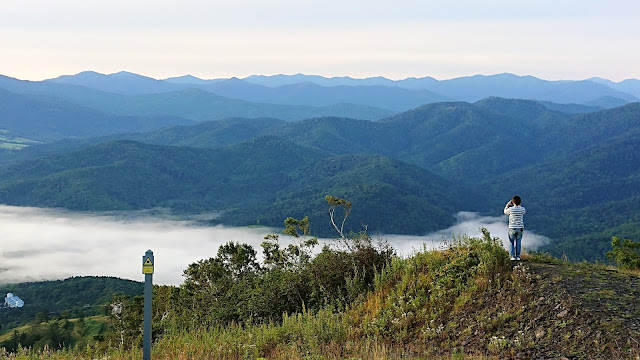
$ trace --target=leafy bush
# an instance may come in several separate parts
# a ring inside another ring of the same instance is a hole
[[[616,263],[618,267],[625,269],[637,270],[640,269],[640,242],[636,242],[629,239],[622,240],[614,235],[611,242],[612,250],[607,252],[606,254],[608,258]]]
[[[309,221],[306,217],[301,220],[286,218],[284,234],[291,236],[295,242],[282,248],[277,234],[267,235],[262,245],[264,264],[257,263],[255,251],[250,245],[230,242],[220,247],[216,256],[190,264],[184,272],[185,280],[181,287],[159,286],[154,287],[153,312],[154,338],[176,329],[185,330],[207,328],[211,329],[218,326],[280,323],[289,315],[307,312],[314,313],[329,309],[342,310],[373,289],[376,274],[389,263],[395,255],[394,249],[382,240],[375,242],[365,231],[341,238],[337,246],[326,245],[317,255],[313,256],[313,249],[319,243],[315,237],[309,237]],[[141,298],[137,297],[128,299],[121,297],[113,300],[123,312],[111,315],[115,337],[111,340],[120,347],[125,349],[138,346],[141,340],[142,306]]]

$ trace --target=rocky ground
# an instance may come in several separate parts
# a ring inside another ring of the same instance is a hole
[[[513,270],[525,272],[530,279],[528,294],[529,301],[521,316],[522,347],[521,351],[513,351],[510,356],[515,358],[568,359],[640,359],[640,277],[634,274],[624,273],[614,269],[590,265],[552,262],[524,261]]]

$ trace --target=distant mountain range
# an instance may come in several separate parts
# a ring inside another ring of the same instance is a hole
[[[100,91],[77,85],[25,81],[0,76],[0,99],[3,105],[0,115],[0,129],[10,130],[17,135],[36,139],[51,140],[74,136],[81,137],[102,135],[117,132],[143,131],[164,126],[185,124],[191,122],[221,119],[229,117],[272,117],[290,121],[323,116],[340,116],[376,120],[390,116],[395,112],[370,106],[347,104],[337,104],[325,106],[285,105],[255,103],[227,98],[198,89],[189,89],[141,95],[126,95]],[[53,125],[74,128],[71,132],[62,129],[50,130]],[[67,121],[66,125],[62,125],[61,121]]]
[[[50,98],[31,95],[20,95],[9,92],[0,88],[0,128],[20,136],[41,141],[50,141],[66,138],[99,136],[114,133],[148,131],[172,125],[182,125],[195,124],[195,121],[169,115],[117,116],[85,107]]]
[[[31,140],[48,141],[71,137],[86,137],[134,131],[146,131],[167,126],[235,117],[248,118],[275,118],[290,121],[327,116],[379,120],[426,104],[455,101],[474,102],[486,97],[495,96],[536,100],[549,109],[569,113],[586,113],[620,106],[638,100],[633,94],[639,81],[627,80],[619,83],[597,78],[581,81],[547,81],[528,76],[517,76],[509,74],[467,77],[441,81],[430,78],[412,78],[396,81],[380,77],[364,79],[355,79],[346,77],[332,78],[302,75],[251,76],[244,79],[201,80],[191,76],[160,80],[126,72],[105,75],[94,72],[85,72],[44,81],[24,81],[0,75],[0,101],[4,104],[0,117],[0,129]]]
[[[395,81],[382,77],[376,77],[364,79],[355,79],[348,77],[341,77],[327,78],[319,76],[296,74],[297,75],[250,76],[242,80],[252,83],[272,87],[277,87],[308,82],[324,86],[378,86],[397,87],[413,90],[429,90],[455,100],[473,102],[491,96],[522,99],[530,99],[560,103],[576,103],[590,105],[589,102],[602,102],[601,98],[613,98],[626,103],[636,101],[640,98],[640,80],[631,79],[616,83],[606,79],[594,78],[581,81],[548,81],[529,76],[519,76],[506,73],[488,76],[478,75],[447,80],[437,80],[431,77],[417,78],[409,78]],[[607,107],[616,107],[624,104],[618,102]]]
[[[597,77],[588,79],[588,80],[602,84],[619,91],[628,93],[635,96],[635,97],[640,98],[640,80],[636,79],[628,79],[618,82],[614,82],[610,80]]]
[[[135,74],[123,72],[107,75],[90,72],[69,76],[63,76],[47,81],[59,83],[80,85],[103,91],[126,94],[144,94],[174,91],[189,88],[198,88],[221,96],[248,101],[278,104],[323,106],[339,103],[348,103],[381,107],[389,110],[402,111],[429,103],[455,100],[473,102],[492,96],[508,98],[529,99],[559,103],[572,103],[601,106],[608,104],[601,99],[617,99],[618,102],[608,107],[619,106],[629,102],[637,101],[640,96],[640,80],[631,79],[618,83],[598,78],[579,81],[548,81],[529,76],[519,76],[507,73],[488,76],[478,75],[439,81],[430,77],[405,79],[396,81],[380,77],[357,79],[346,77],[327,78],[319,76],[298,74],[294,75],[252,76],[242,79],[233,78],[228,79],[203,80],[189,75],[181,77],[159,80]]]
[[[289,84],[277,87],[269,87],[234,78],[214,81],[203,81],[192,77],[187,78],[195,83],[158,80],[130,73],[122,72],[110,75],[104,75],[93,72],[85,72],[72,76],[64,76],[48,81],[54,83],[78,85],[102,91],[128,95],[141,94],[154,94],[191,89],[197,89],[228,98],[261,103],[288,105],[327,106],[343,103],[379,107],[390,110],[399,111],[410,109],[424,104],[452,100],[448,97],[436,94],[428,90],[411,90],[394,87],[380,86],[336,86],[326,87],[307,81],[295,84]]]

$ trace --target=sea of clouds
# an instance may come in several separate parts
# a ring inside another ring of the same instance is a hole
[[[147,249],[153,250],[155,261],[154,283],[177,285],[183,282],[182,272],[190,263],[215,256],[220,245],[232,241],[251,244],[260,255],[260,246],[265,235],[278,231],[269,228],[210,226],[201,225],[202,218],[181,219],[154,212],[102,213],[98,214],[77,213],[52,209],[5,206],[0,204],[0,284],[45,280],[62,279],[73,276],[112,276],[142,281],[144,277],[141,272],[141,257]],[[453,227],[422,236],[392,235],[378,235],[374,237],[386,239],[403,257],[423,248],[433,249],[445,246],[445,242],[460,234],[479,235],[481,226],[487,228],[493,236],[507,239],[506,216],[486,217],[467,211],[456,214],[457,222]],[[548,241],[545,237],[526,231],[523,240],[523,246],[528,249],[534,249]],[[285,244],[292,239],[281,236],[281,241]],[[320,242],[332,242],[327,238]],[[508,246],[508,240],[504,240],[504,246]]]

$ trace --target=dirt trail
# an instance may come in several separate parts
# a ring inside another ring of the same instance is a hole
[[[636,359],[640,353],[640,277],[594,266],[578,264],[550,264],[524,261],[522,264],[532,276],[532,295],[533,301],[530,308],[531,313],[526,318],[528,330],[533,332],[534,350],[516,357],[584,359]]]

